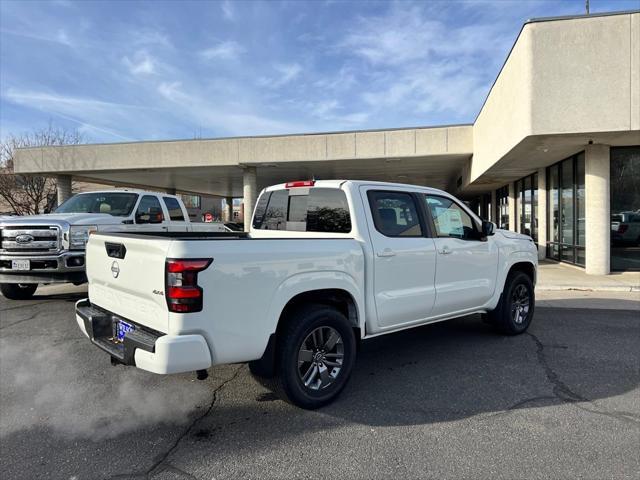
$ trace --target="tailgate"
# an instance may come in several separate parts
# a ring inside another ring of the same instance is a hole
[[[164,294],[165,286],[165,262],[171,239],[156,238],[130,235],[122,235],[92,234],[87,245],[86,258],[87,277],[89,281],[89,299],[92,304],[107,310],[119,316],[166,334],[168,327],[168,310]]]

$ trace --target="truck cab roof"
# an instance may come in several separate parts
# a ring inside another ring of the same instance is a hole
[[[338,180],[308,180],[303,182],[313,182],[313,185],[301,185],[299,186],[327,188],[342,188],[346,183],[355,187],[364,186],[374,186],[400,188],[422,191],[429,193],[441,194],[449,196],[445,191],[429,187],[417,185],[398,183],[374,181],[336,179]],[[291,187],[291,184],[297,182],[288,182],[267,187],[262,191],[271,191],[296,187]]]

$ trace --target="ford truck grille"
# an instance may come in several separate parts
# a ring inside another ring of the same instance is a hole
[[[5,252],[16,253],[50,253],[60,251],[60,229],[56,226],[4,226],[0,232],[0,249]]]

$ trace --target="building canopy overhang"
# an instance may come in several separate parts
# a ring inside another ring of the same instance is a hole
[[[472,128],[469,124],[444,127],[401,129],[318,134],[175,141],[123,143],[20,149],[16,164],[16,173],[57,175],[68,174],[85,180],[118,185],[141,185],[156,188],[225,196],[242,196],[244,168],[256,167],[260,187],[295,179],[326,179],[341,178],[389,181],[431,185],[447,189],[470,158],[472,149]]]

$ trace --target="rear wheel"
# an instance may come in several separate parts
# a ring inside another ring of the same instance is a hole
[[[26,300],[31,298],[35,292],[39,284],[18,284],[2,283],[0,286],[0,291],[6,298],[14,300]]]
[[[276,358],[278,370],[277,387],[291,403],[306,409],[318,408],[334,400],[346,385],[354,365],[356,350],[355,334],[352,327],[344,315],[331,307],[316,305],[297,310],[290,318],[280,334]]]
[[[531,278],[523,272],[516,271],[510,273],[507,278],[501,299],[496,309],[488,314],[488,319],[490,323],[494,325],[503,333],[507,335],[515,335],[523,333],[528,329],[533,317],[535,306],[535,294],[533,284]]]

